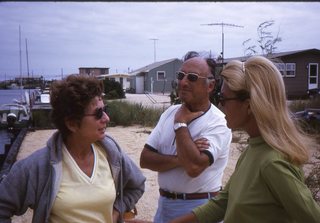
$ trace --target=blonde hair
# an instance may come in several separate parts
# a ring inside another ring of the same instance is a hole
[[[250,107],[254,115],[261,134],[265,141],[273,148],[279,151],[291,162],[299,165],[304,163],[308,160],[309,156],[308,152],[310,147],[315,146],[315,141],[301,130],[300,126],[292,119],[292,115],[287,105],[285,87],[281,74],[275,65],[271,61],[264,57],[260,56],[253,56],[244,63],[236,60],[230,62],[226,65],[221,74],[225,82],[232,91],[236,92],[247,92],[250,96]]]

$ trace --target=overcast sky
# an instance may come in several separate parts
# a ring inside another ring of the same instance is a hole
[[[224,58],[244,56],[244,48],[242,43],[251,37],[251,45],[257,45],[257,28],[263,21],[274,20],[275,24],[269,29],[275,37],[278,33],[282,40],[277,46],[279,52],[315,48],[320,49],[320,2],[314,2],[223,2],[122,2],[59,2],[0,2],[0,79],[8,79],[20,75],[19,44],[19,24],[21,28],[22,75],[27,75],[26,38],[28,43],[29,75],[44,75],[46,79],[59,78],[63,75],[78,73],[78,67],[109,67],[111,73],[134,70],[154,62],[154,52],[157,61],[175,58],[181,58],[189,50],[206,51],[211,51],[216,58],[222,50],[222,26],[209,26],[200,24],[223,23],[231,24],[244,27],[224,26]]]

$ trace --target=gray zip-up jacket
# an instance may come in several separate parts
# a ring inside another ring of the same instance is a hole
[[[11,222],[12,215],[21,215],[25,213],[28,208],[33,209],[33,223],[47,223],[50,215],[50,211],[59,188],[62,174],[62,138],[60,133],[56,131],[47,142],[47,146],[35,152],[26,158],[15,163],[7,174],[3,174],[0,186],[0,222],[3,223]],[[145,177],[143,176],[141,171],[137,166],[126,154],[122,152],[119,146],[110,136],[106,136],[103,140],[99,142],[106,152],[108,161],[111,169],[116,188],[116,198],[114,206],[120,213],[133,209],[135,205],[141,197],[144,192]]]

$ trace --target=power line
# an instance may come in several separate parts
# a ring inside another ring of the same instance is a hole
[[[224,61],[224,26],[228,26],[235,27],[244,28],[244,26],[243,26],[232,24],[221,22],[222,23],[217,23],[201,24],[202,25],[215,26],[217,25],[222,27],[222,45],[221,58],[223,64]]]

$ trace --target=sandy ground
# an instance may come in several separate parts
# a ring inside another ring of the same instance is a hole
[[[144,94],[130,94],[126,93],[126,99],[120,99],[122,100],[136,103],[140,103],[144,106],[155,107],[166,107],[170,106],[170,99],[169,94],[148,94],[148,96],[147,96]]]

